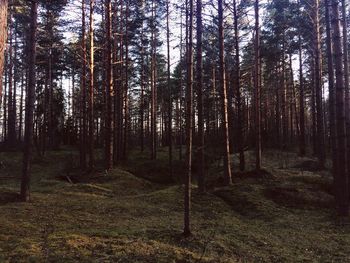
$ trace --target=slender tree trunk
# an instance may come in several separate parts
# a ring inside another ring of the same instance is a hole
[[[347,172],[348,166],[347,162],[346,139],[346,129],[345,108],[344,95],[345,97],[344,84],[344,75],[342,59],[342,47],[340,29],[340,22],[338,0],[331,0],[332,6],[332,25],[333,33],[334,55],[336,83],[335,89],[336,91],[336,115],[337,117],[336,122],[338,154],[337,155],[338,162],[337,163],[337,173],[334,180],[337,209],[340,215],[347,216],[349,212],[349,193],[348,182],[349,180]]]
[[[80,165],[82,170],[86,170],[86,127],[86,74],[86,64],[87,60],[86,49],[86,33],[85,10],[85,1],[82,1],[82,41],[81,45],[82,51],[82,65],[81,88],[81,99],[82,97],[81,104],[81,113],[80,140]]]
[[[23,70],[22,75],[20,98],[19,115],[19,120],[18,137],[18,141],[20,142],[22,141],[22,137],[23,121],[23,101],[25,85],[25,70],[24,72]]]
[[[111,0],[106,0],[106,112],[105,135],[105,168],[108,170],[113,168],[113,142],[112,138],[113,134],[112,101],[113,86],[112,73],[112,29],[111,20],[112,16],[111,7]]]
[[[156,16],[156,9],[155,0],[152,0],[152,7],[151,38],[151,46],[152,44],[151,51],[151,105],[151,160],[155,160],[157,156],[157,123],[156,125],[157,119],[157,105],[156,92],[157,94],[156,87],[156,35],[155,37],[156,31],[156,22],[155,24]]]
[[[172,98],[171,77],[170,66],[171,68],[170,51],[170,9],[169,11],[170,0],[167,0],[166,4],[167,20],[167,79],[168,93],[169,91],[168,97],[169,95],[168,102],[168,132],[169,154],[169,159],[170,175],[172,178],[173,174],[173,134],[172,136],[173,131],[172,126],[173,128],[172,121],[172,105],[173,103]]]
[[[299,147],[299,151],[301,156],[304,156],[306,152],[305,139],[305,105],[304,92],[303,71],[302,49],[301,37],[299,34],[299,98],[300,118],[300,130]]]
[[[346,6],[346,2],[349,2],[347,1],[343,0],[341,1],[342,5],[342,14],[343,36],[343,46],[344,68],[344,79],[345,83],[344,87],[345,91],[345,115],[346,121],[347,141],[347,162],[349,165],[350,159],[350,89],[349,66],[348,37],[348,28]],[[350,192],[350,167],[348,167],[348,172],[349,190]]]
[[[330,25],[329,0],[325,0],[325,13],[326,33],[327,55],[328,77],[329,102],[329,112],[330,134],[332,154],[332,163],[333,173],[334,179],[337,172],[337,153],[338,153],[336,137],[336,119],[335,98],[334,75],[333,56],[332,35]]]
[[[254,75],[255,97],[255,132],[256,154],[256,170],[261,170],[261,121],[260,98],[261,89],[260,84],[260,36],[259,13],[259,1],[257,0],[255,2],[255,42],[254,46],[255,54],[255,66]]]
[[[14,89],[15,89],[14,84],[14,74],[13,76],[14,68],[14,55],[13,48],[14,50],[13,37],[14,39],[13,33],[14,29],[13,28],[12,22],[10,22],[9,28],[9,42],[10,40],[9,47],[9,60],[8,91],[8,119],[7,123],[8,127],[8,140],[7,144],[10,149],[12,149],[15,147],[16,139],[15,119],[14,104],[15,106]],[[10,16],[10,21],[12,20],[12,12]]]
[[[222,107],[221,111],[222,117],[222,128],[224,144],[223,143],[224,151],[224,176],[225,184],[229,185],[232,183],[231,168],[230,159],[229,138],[228,115],[228,105],[226,82],[225,66],[224,55],[224,41],[223,18],[223,0],[218,0],[219,37],[219,54],[220,62],[219,60],[220,74],[220,81],[222,101]]]
[[[315,91],[316,95],[317,123],[317,154],[320,166],[323,167],[325,162],[326,155],[325,148],[324,126],[323,115],[323,110],[322,87],[322,80],[321,82],[322,74],[322,70],[321,65],[322,67],[321,48],[320,32],[319,9],[319,0],[315,0],[314,15],[313,19],[314,23],[314,34],[315,40],[314,38],[315,52]]]
[[[144,0],[142,0],[142,18],[141,39],[141,69],[140,84],[141,88],[140,105],[140,142],[141,152],[145,151],[144,150],[144,110],[145,104],[144,100],[145,84],[145,56],[144,35],[144,9],[145,5]]]
[[[238,22],[237,5],[236,0],[233,0],[234,16],[234,29],[235,35],[234,42],[236,54],[235,55],[235,61],[236,65],[235,70],[235,84],[237,92],[237,127],[238,131],[237,138],[239,154],[239,160],[240,162],[239,167],[241,171],[245,171],[245,166],[244,143],[244,138],[242,112],[242,97],[240,77],[240,56],[239,37]]]
[[[191,235],[190,222],[190,215],[191,193],[192,162],[192,132],[193,96],[193,5],[193,0],[189,0],[186,0],[186,19],[188,27],[187,42],[188,40],[187,51],[186,50],[187,58],[187,77],[186,100],[186,157],[187,175],[185,185],[184,208],[184,236],[188,236]],[[189,1],[189,6],[187,5],[188,1]]]
[[[30,189],[31,167],[31,163],[33,144],[33,123],[34,109],[35,97],[36,75],[35,71],[36,59],[36,44],[37,22],[37,11],[38,5],[36,1],[32,1],[31,8],[30,36],[28,45],[29,47],[28,63],[29,67],[28,82],[28,87],[26,95],[25,127],[24,149],[23,156],[23,165],[21,185],[21,199],[26,202],[30,200]]]
[[[197,93],[198,99],[197,97],[198,117],[198,135],[199,159],[198,182],[199,192],[205,192],[205,175],[204,144],[204,136],[203,103],[203,72],[202,45],[203,26],[202,25],[202,0],[197,0],[196,4],[197,12],[196,10],[197,29],[196,34],[197,32],[197,37],[196,68],[196,87]]]
[[[90,76],[89,83],[89,136],[89,140],[88,144],[89,148],[89,169],[92,170],[94,166],[94,8],[95,2],[94,0],[90,0],[90,25],[89,29],[90,47],[90,68],[89,66],[90,71],[89,78]]]
[[[8,4],[8,0],[0,0],[0,105],[1,107],[2,91],[2,87],[3,87],[2,83],[2,79],[4,67],[5,57],[5,52],[7,37],[7,20]]]

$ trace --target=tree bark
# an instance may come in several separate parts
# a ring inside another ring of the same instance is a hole
[[[198,138],[199,158],[198,181],[199,192],[205,192],[205,171],[204,166],[205,168],[204,151],[204,137],[203,104],[203,73],[202,44],[202,37],[203,33],[202,16],[202,0],[197,0],[196,5],[196,10],[197,29],[196,33],[197,33],[196,39],[197,37],[196,64],[196,87],[197,93],[198,123]]]
[[[188,28],[187,35],[187,41],[188,43],[186,52],[187,56],[187,77],[186,100],[186,158],[187,174],[185,184],[184,207],[184,236],[188,236],[191,235],[190,222],[191,185],[192,171],[192,132],[193,96],[193,0],[189,0],[186,0],[186,19]],[[188,7],[188,1],[190,2]]]
[[[86,170],[86,126],[87,128],[86,121],[86,64],[87,60],[86,49],[86,33],[85,10],[85,1],[82,1],[82,29],[81,27],[82,33],[81,45],[82,51],[82,65],[81,88],[81,107],[80,112],[81,110],[80,127],[80,166],[82,170]]]
[[[334,56],[336,83],[335,89],[336,91],[336,115],[337,117],[336,122],[338,154],[337,155],[338,162],[337,171],[334,180],[336,203],[339,215],[347,216],[349,212],[349,193],[348,182],[349,180],[347,172],[348,166],[347,161],[346,140],[345,100],[344,99],[345,94],[344,87],[344,78],[343,63],[342,47],[340,29],[340,22],[338,0],[332,0],[332,24],[333,34]]]
[[[237,5],[236,0],[233,0],[234,22],[234,35],[235,33],[234,42],[236,55],[235,53],[235,62],[236,66],[235,71],[235,84],[237,92],[237,125],[238,133],[237,138],[239,154],[239,160],[240,162],[239,166],[241,171],[245,171],[245,166],[244,143],[244,138],[242,112],[242,94],[241,90],[240,71],[240,56],[239,37],[238,20]]]
[[[325,0],[325,13],[326,33],[327,55],[328,79],[329,101],[329,112],[330,134],[332,154],[332,172],[334,177],[337,173],[337,152],[338,154],[336,135],[336,117],[335,100],[335,96],[334,77],[333,54],[332,35],[330,25],[329,2],[329,0]]]
[[[36,46],[37,24],[37,19],[38,15],[37,12],[38,4],[36,1],[32,1],[31,8],[30,36],[28,44],[29,48],[28,63],[29,67],[28,78],[28,86],[26,96],[25,126],[24,148],[23,157],[23,165],[21,185],[21,199],[26,202],[30,200],[30,189],[31,167],[31,163],[33,143],[33,123],[34,109],[35,97],[36,75],[35,69],[36,61]]]
[[[112,140],[113,132],[112,103],[113,86],[112,71],[112,31],[111,20],[112,16],[111,7],[111,0],[107,0],[106,3],[106,88],[105,92],[106,96],[106,111],[105,134],[105,168],[108,170],[113,168],[113,138]]]
[[[256,154],[256,170],[261,170],[261,120],[260,97],[261,90],[260,83],[260,37],[259,14],[259,1],[257,0],[255,2],[255,39],[254,43],[255,63],[254,77],[255,95],[255,132]]]
[[[325,152],[325,142],[324,131],[323,110],[322,87],[322,80],[321,82],[322,74],[322,70],[321,65],[322,67],[321,48],[320,32],[319,9],[319,0],[315,0],[314,3],[313,17],[314,25],[314,37],[315,37],[314,41],[315,63],[315,81],[316,109],[317,137],[317,154],[320,166],[323,167],[325,162],[326,153]]]
[[[8,0],[0,0],[0,105],[1,107],[2,91],[2,79],[4,67],[5,59],[5,53],[7,38],[7,22],[8,4]]]
[[[95,0],[90,0],[90,24],[89,28],[90,48],[90,60],[89,85],[89,143],[88,141],[89,149],[89,169],[92,170],[94,166],[94,12]]]

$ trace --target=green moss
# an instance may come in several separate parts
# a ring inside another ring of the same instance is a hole
[[[264,167],[268,175],[262,176],[251,172],[238,174],[234,169],[234,184],[229,187],[215,187],[213,191],[200,195],[193,184],[192,199],[192,230],[194,235],[186,240],[182,236],[183,214],[183,186],[174,181],[170,184],[153,183],[153,177],[164,176],[165,169],[159,173],[149,172],[149,178],[145,179],[125,171],[137,169],[139,176],[148,161],[148,156],[136,153],[131,156],[129,163],[108,173],[97,171],[89,175],[80,175],[80,182],[72,184],[59,178],[67,170],[67,156],[71,156],[69,149],[56,152],[48,153],[42,161],[36,161],[33,168],[32,201],[28,203],[18,203],[19,180],[0,180],[0,262],[184,262],[296,262],[300,261],[321,262],[350,262],[350,225],[348,219],[337,219],[333,214],[330,178],[316,171],[302,172],[294,167],[305,160],[292,154],[286,156],[285,166],[279,169],[279,154],[267,153],[264,158]],[[8,167],[4,171],[20,175],[18,164],[21,155],[11,153],[10,156],[1,155]],[[164,169],[167,165],[166,150],[159,152],[159,160],[153,164]],[[248,171],[254,168],[254,159],[248,151],[247,156]],[[209,178],[221,177],[220,168],[213,168]],[[236,168],[236,156],[232,157]],[[179,169],[175,175],[180,177]]]

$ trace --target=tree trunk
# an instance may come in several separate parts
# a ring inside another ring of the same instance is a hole
[[[256,170],[261,170],[261,120],[260,97],[261,90],[260,83],[260,37],[259,14],[259,1],[257,0],[255,2],[255,40],[254,44],[255,62],[254,79],[255,93],[255,133],[256,155]]]
[[[5,54],[4,56],[6,46],[7,36],[7,20],[8,4],[8,0],[0,0],[0,105],[1,107],[2,91],[2,79],[4,67],[5,59]]]
[[[242,112],[242,97],[240,77],[240,56],[239,37],[238,20],[237,7],[236,0],[233,1],[234,15],[234,29],[235,35],[234,39],[235,51],[236,52],[235,57],[235,62],[236,66],[235,71],[235,84],[237,92],[237,127],[238,131],[237,138],[239,154],[239,159],[240,163],[239,166],[241,171],[245,171],[245,166],[244,143],[244,138]]]
[[[325,0],[325,13],[326,33],[327,55],[328,79],[329,101],[329,112],[330,134],[332,154],[332,170],[334,178],[337,173],[337,153],[338,153],[336,137],[336,117],[335,100],[334,79],[333,52],[332,39],[332,35],[330,25],[329,2],[329,0]]]
[[[105,168],[108,170],[113,168],[113,142],[112,138],[113,134],[112,102],[113,87],[112,72],[112,31],[111,20],[112,16],[111,7],[111,0],[107,0],[106,3],[106,91],[106,107],[105,140]]]
[[[89,66],[90,71],[89,78],[90,76],[89,83],[89,136],[89,140],[88,144],[89,150],[89,169],[92,170],[94,166],[94,10],[95,0],[90,0],[90,25],[89,29],[90,45],[90,68]]]
[[[345,116],[346,120],[347,142],[347,162],[349,165],[350,159],[350,85],[349,80],[350,82],[349,73],[349,61],[348,54],[349,56],[348,49],[348,28],[346,8],[346,4],[345,0],[341,0],[342,6],[342,13],[343,35],[343,46],[344,68],[344,79],[345,83],[344,87],[345,91]],[[349,191],[350,189],[350,167],[348,167],[348,171]]]
[[[344,94],[345,96],[344,87],[344,75],[342,59],[343,59],[342,52],[342,47],[340,29],[340,25],[338,0],[332,0],[332,25],[333,33],[334,55],[336,83],[335,89],[336,91],[336,115],[337,117],[336,122],[338,154],[337,155],[338,162],[337,173],[334,180],[336,201],[338,213],[343,216],[347,216],[349,212],[349,193],[348,182],[349,180],[347,172],[348,165],[346,155],[347,154],[346,147],[346,130],[345,109]]]
[[[197,27],[197,37],[196,68],[196,87],[197,93],[198,99],[197,97],[198,117],[198,143],[199,153],[198,151],[199,156],[198,183],[199,191],[204,193],[205,189],[205,171],[204,166],[205,168],[204,151],[204,137],[203,104],[203,73],[202,44],[202,37],[203,33],[202,18],[202,0],[197,0],[197,9],[196,13]]]
[[[156,31],[156,22],[155,24],[156,15],[155,8],[156,8],[155,4],[155,0],[152,0],[152,8],[151,37],[151,43],[152,47],[151,54],[151,160],[155,160],[157,156],[157,147],[156,143],[157,139],[157,123],[156,125],[157,119],[157,101],[156,96],[157,92],[156,83],[156,35],[155,37]]]
[[[300,122],[299,126],[300,126],[299,147],[299,151],[301,156],[304,156],[306,152],[305,137],[305,105],[304,92],[303,71],[302,49],[301,37],[299,34],[299,101],[300,115],[300,119],[299,117]]]
[[[325,142],[324,131],[323,110],[322,87],[322,80],[321,82],[322,74],[322,70],[321,65],[322,67],[321,48],[320,32],[319,9],[319,0],[315,0],[313,14],[314,12],[313,22],[314,20],[314,34],[315,40],[314,38],[315,66],[315,82],[316,108],[317,136],[317,154],[320,166],[323,167],[325,162],[326,153],[325,152]]]
[[[30,200],[30,189],[31,167],[31,163],[33,143],[33,121],[34,109],[35,97],[36,75],[35,69],[36,61],[36,45],[37,23],[37,11],[38,5],[36,1],[32,1],[31,7],[31,11],[30,34],[29,42],[28,44],[29,48],[28,63],[29,67],[28,78],[28,86],[26,96],[25,126],[24,148],[23,157],[23,165],[21,185],[21,199],[26,202]]]
[[[190,222],[191,185],[192,171],[192,132],[193,96],[193,0],[189,0],[186,0],[186,22],[188,30],[187,31],[187,41],[188,43],[186,52],[187,56],[187,77],[186,100],[186,158],[187,174],[185,184],[184,207],[184,236],[188,236],[191,235]],[[188,7],[188,1],[190,2]]]
[[[85,10],[85,1],[82,1],[82,37],[81,41],[82,41],[81,45],[82,51],[82,65],[81,88],[81,107],[80,112],[81,110],[80,131],[80,166],[82,170],[86,170],[86,114],[86,63],[87,59],[86,50],[86,33]]]

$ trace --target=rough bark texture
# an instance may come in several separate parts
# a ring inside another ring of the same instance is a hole
[[[7,33],[7,16],[8,4],[8,0],[0,0],[0,104],[1,106],[2,90],[2,80],[4,65],[5,59],[4,52],[6,47]]]
[[[261,170],[261,122],[260,99],[260,38],[259,15],[259,1],[257,0],[255,2],[255,40],[254,44],[255,56],[255,66],[254,75],[255,97],[255,133],[256,153],[256,170]]]
[[[90,76],[89,83],[89,150],[88,148],[89,156],[89,169],[92,170],[94,166],[94,16],[94,8],[95,2],[94,0],[90,0],[90,25],[89,29],[90,45],[90,71],[89,78]]]
[[[106,65],[106,115],[105,130],[106,128],[105,135],[105,168],[110,170],[113,166],[113,132],[112,103],[113,84],[112,75],[112,29],[111,22],[112,18],[111,7],[111,0],[107,0],[106,5]]]
[[[337,173],[334,180],[336,200],[339,215],[347,216],[349,212],[349,199],[347,167],[346,136],[345,105],[344,98],[345,94],[344,89],[344,78],[343,63],[342,47],[340,29],[339,11],[338,0],[332,0],[332,25],[333,33],[334,55],[336,82],[335,91],[336,89],[336,121],[337,137],[338,153],[337,157],[338,161]]]
[[[30,187],[31,167],[31,163],[33,143],[33,121],[34,109],[35,97],[36,75],[35,69],[36,61],[36,45],[37,23],[37,9],[38,5],[36,1],[32,1],[31,8],[31,15],[30,36],[28,45],[29,47],[28,66],[29,64],[28,81],[28,85],[26,97],[25,125],[24,149],[23,162],[21,186],[21,199],[24,201],[30,201]]]
[[[347,142],[347,162],[349,165],[350,159],[350,85],[349,80],[350,82],[349,73],[349,61],[348,54],[349,56],[348,49],[348,34],[347,30],[348,30],[347,24],[348,26],[347,19],[346,2],[349,2],[344,0],[343,0],[341,1],[342,5],[342,13],[343,35],[343,47],[344,69],[344,78],[345,84],[344,82],[345,94],[345,116],[346,120]],[[350,170],[348,166],[348,172],[349,190],[350,188],[350,173],[349,175]]]
[[[203,72],[202,74],[203,69],[202,48],[202,36],[203,32],[202,19],[202,0],[197,0],[196,6],[197,8],[196,18],[197,22],[197,29],[196,34],[197,41],[196,64],[196,87],[197,93],[198,99],[197,97],[198,119],[198,148],[199,148],[198,152],[199,156],[198,183],[199,191],[204,193],[205,189],[205,183],[204,178],[205,174],[204,153],[204,136],[203,103]]]
[[[241,171],[245,171],[245,166],[244,143],[244,137],[242,111],[242,97],[240,77],[240,58],[239,35],[238,22],[237,5],[236,0],[233,1],[234,15],[234,29],[235,35],[234,42],[236,54],[235,55],[235,60],[236,66],[235,71],[235,84],[237,92],[237,127],[238,131],[237,138],[239,154],[240,165],[239,166]]]
[[[328,0],[325,0],[325,13],[326,33],[327,55],[328,79],[329,101],[329,113],[330,133],[331,141],[332,157],[333,175],[337,175],[337,152],[336,131],[336,124],[335,119],[336,121],[335,108],[335,101],[334,80],[334,76],[333,55],[333,51],[331,31],[330,25],[329,2]]]
[[[191,235],[190,222],[190,210],[191,188],[192,166],[192,132],[193,96],[193,0],[189,0],[189,7],[186,2],[186,11],[187,31],[187,43],[188,41],[187,50],[187,77],[186,100],[186,157],[187,175],[185,184],[184,207],[184,235],[187,236]]]
[[[315,64],[315,90],[316,96],[317,122],[317,154],[320,166],[324,165],[326,155],[325,150],[325,142],[323,112],[322,86],[322,82],[321,80],[322,76],[322,72],[321,65],[322,67],[321,48],[320,32],[319,5],[319,0],[315,0],[314,5],[314,15],[313,19],[314,23],[314,38],[315,36],[314,42]]]
[[[81,169],[85,170],[86,168],[86,113],[86,64],[87,60],[86,49],[86,33],[85,10],[85,1],[82,1],[82,29],[81,27],[82,33],[81,47],[82,49],[82,65],[81,88],[81,104],[80,133],[80,163]]]

